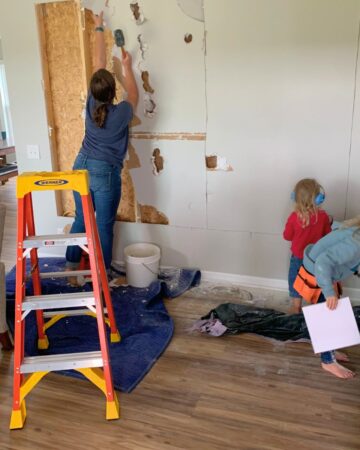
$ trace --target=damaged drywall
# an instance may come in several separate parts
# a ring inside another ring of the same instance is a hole
[[[121,199],[117,214],[117,220],[128,222],[136,222],[136,213],[137,205],[136,192],[134,184],[129,170],[126,164],[125,164],[121,172],[121,183],[122,187],[121,192]]]
[[[148,47],[142,36],[142,34],[140,34],[137,36],[137,40],[139,44],[140,59],[140,63],[145,60],[145,54],[148,48]],[[139,70],[141,71],[141,69],[139,66]]]
[[[157,176],[164,168],[164,160],[160,153],[160,149],[159,148],[155,148],[153,152],[151,160],[153,168],[153,174]]]
[[[146,65],[145,54],[148,49],[147,43],[145,41],[141,33],[137,36],[137,40],[139,45],[139,61],[137,65],[137,68],[141,76],[144,91],[143,102],[144,109],[143,110],[144,115],[149,118],[153,118],[156,112],[156,104],[152,96],[155,91],[150,84],[149,77],[149,73],[144,66]]]
[[[191,33],[186,33],[184,37],[185,44],[186,42],[187,44],[192,42],[193,37]]]
[[[151,94],[147,93],[144,96],[144,115],[149,118],[153,118],[155,114],[156,110],[156,105],[151,96]]]
[[[136,24],[139,25],[143,24],[145,20],[145,18],[142,12],[138,3],[139,2],[131,2],[130,4],[130,8],[134,19]]]
[[[130,142],[128,145],[128,157],[125,162],[127,169],[132,170],[130,169],[140,168],[141,166],[140,160],[133,145]]]
[[[152,94],[154,93],[154,89],[151,87],[149,79],[149,72],[147,71],[143,71],[141,74],[141,78],[143,82],[143,87],[146,93],[147,92]]]
[[[141,217],[141,222],[143,223],[168,225],[169,221],[165,214],[159,211],[154,207],[150,205],[143,205],[139,204]]]
[[[213,154],[205,157],[206,165],[207,170],[212,171],[224,171],[228,172],[233,170],[232,166],[228,163],[226,158],[218,155],[217,154]]]

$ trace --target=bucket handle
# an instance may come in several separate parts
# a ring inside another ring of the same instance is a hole
[[[153,270],[148,267],[145,263],[142,263],[142,265],[146,268],[152,273],[158,277],[158,273],[153,271]]]

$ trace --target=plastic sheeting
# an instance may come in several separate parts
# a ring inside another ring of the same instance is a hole
[[[276,310],[240,304],[224,303],[209,312],[206,316],[202,317],[202,321],[207,320],[212,321],[216,319],[220,321],[222,325],[226,327],[225,334],[252,333],[282,341],[288,341],[286,340],[296,341],[310,338],[304,317],[302,313],[289,315]],[[360,305],[353,308],[358,327],[360,328]],[[199,331],[205,332],[206,327]]]

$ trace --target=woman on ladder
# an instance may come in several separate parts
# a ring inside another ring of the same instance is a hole
[[[123,74],[123,86],[127,94],[127,100],[114,105],[116,89],[115,79],[111,73],[105,69],[106,65],[106,53],[103,20],[103,11],[98,16],[94,14],[95,30],[94,61],[94,72],[91,79],[86,105],[85,134],[80,151],[73,166],[73,170],[85,169],[89,171],[90,183],[90,190],[96,215],[96,220],[106,269],[109,273],[112,258],[113,230],[121,195],[121,172],[128,145],[129,125],[138,102],[138,91],[132,68],[132,60],[130,54],[124,51],[122,60]],[[85,229],[81,198],[78,193],[74,191],[75,208],[75,219],[69,233],[83,233]],[[67,270],[76,270],[80,262],[82,250],[77,246],[68,246],[66,253],[66,264]],[[74,281],[71,277],[70,282]]]

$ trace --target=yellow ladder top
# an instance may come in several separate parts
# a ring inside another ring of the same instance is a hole
[[[76,170],[74,171],[52,172],[24,172],[17,177],[17,187],[16,194],[17,198],[22,198],[30,192],[35,191],[62,190],[73,190],[79,192],[80,195],[89,195],[89,178],[87,170]]]

